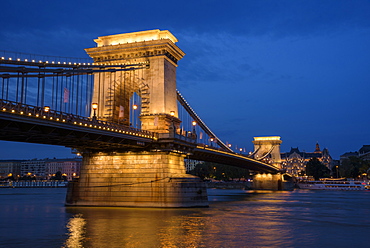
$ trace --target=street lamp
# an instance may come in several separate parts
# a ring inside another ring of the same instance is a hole
[[[49,106],[44,106],[44,112],[49,112],[50,108]]]
[[[173,116],[175,115],[175,111],[170,111],[170,115]]]
[[[93,113],[93,119],[96,120],[96,111],[98,108],[98,103],[92,103],[92,107],[94,112]]]
[[[195,127],[197,123],[195,122],[197,121],[192,121],[193,131],[194,134],[195,132]]]
[[[135,110],[139,107],[136,105],[137,104],[133,105],[133,109]]]

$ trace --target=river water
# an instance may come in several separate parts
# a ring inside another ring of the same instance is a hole
[[[15,247],[96,247],[100,248],[127,247],[139,248],[146,247],[283,247],[370,247],[370,191],[327,191],[301,190],[277,192],[211,189],[208,191],[210,204],[209,208],[166,209],[131,208],[64,207],[66,189],[56,188],[31,189],[21,188],[1,188],[0,193],[0,247],[8,248]]]

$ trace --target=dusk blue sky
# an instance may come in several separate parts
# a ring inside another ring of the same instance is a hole
[[[94,1],[79,1],[3,0],[1,4],[0,27],[0,50],[61,56],[87,57],[83,49],[96,46],[93,40],[100,36],[154,29],[169,30],[179,39],[178,45],[186,54],[177,67],[177,87],[198,114],[218,137],[227,142],[253,150],[252,137],[259,136],[278,135],[282,138],[281,152],[287,152],[292,147],[297,147],[302,151],[313,152],[317,141],[322,148],[328,148],[333,158],[338,160],[340,155],[348,151],[357,151],[362,145],[370,144],[370,1],[360,0],[353,1],[331,0],[287,0],[173,1]],[[60,157],[71,157],[70,149],[50,146],[5,142],[0,142],[0,159]]]

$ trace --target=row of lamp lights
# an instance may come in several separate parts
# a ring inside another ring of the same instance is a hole
[[[98,108],[98,103],[92,103],[93,115],[93,119],[96,120],[96,111]],[[44,112],[49,112],[50,108],[49,106],[44,106]],[[196,121],[192,121],[193,131],[194,133],[195,131]],[[175,111],[170,111],[170,115],[173,116],[175,115]],[[137,105],[133,105],[133,109],[137,109],[138,107]],[[242,153],[243,149],[244,148],[239,148],[240,153]],[[210,141],[213,142],[214,140],[214,138],[210,138]],[[228,144],[228,147],[231,148],[232,146],[232,144]]]
[[[93,120],[96,120],[96,111],[98,108],[98,103],[92,103],[92,107],[94,112],[93,113]],[[43,110],[46,114],[47,113],[50,111],[50,106],[44,106]],[[14,112],[14,110],[11,111]],[[138,108],[133,108],[136,109]],[[5,110],[4,108],[3,111]],[[21,114],[23,113],[22,111]],[[44,118],[46,117],[45,115]],[[52,118],[51,116],[50,119]]]

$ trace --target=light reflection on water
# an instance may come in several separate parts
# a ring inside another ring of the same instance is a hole
[[[78,248],[83,247],[83,242],[85,238],[85,229],[86,221],[82,216],[82,214],[77,214],[70,218],[66,226],[68,230],[68,237],[65,244],[64,248]]]
[[[370,192],[345,192],[300,190],[285,192],[259,192],[236,190],[209,190],[210,208],[165,209],[131,208],[64,207],[64,195],[59,190],[57,194],[39,188],[37,193],[13,194],[21,191],[15,191],[0,191],[0,199],[3,203],[0,207],[0,247],[30,247],[30,243],[35,247],[136,247],[274,247],[355,247],[366,246],[370,241],[368,233],[370,229]]]

